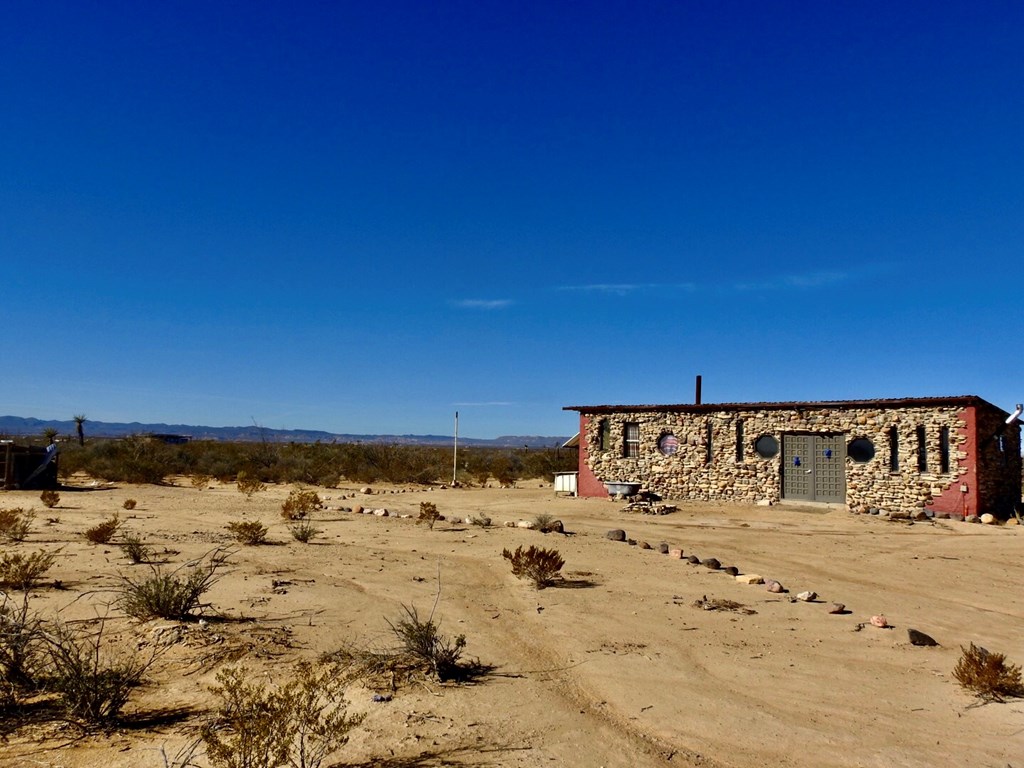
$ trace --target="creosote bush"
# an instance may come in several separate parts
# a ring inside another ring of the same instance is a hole
[[[249,501],[257,493],[266,490],[266,486],[258,477],[243,470],[238,473],[236,483],[239,492],[244,494]]]
[[[533,581],[537,589],[542,589],[551,584],[564,564],[564,560],[557,551],[531,546],[525,550],[520,545],[513,553],[507,549],[503,550],[502,556],[511,562],[513,575],[521,579],[527,578]]]
[[[284,765],[293,768],[319,768],[325,758],[347,742],[349,732],[362,721],[362,716],[348,715],[344,698],[345,676],[333,665],[316,665],[300,661],[286,683],[272,689],[253,681],[251,672],[244,668],[227,668],[217,674],[218,687],[213,690],[221,699],[215,721],[203,728],[201,735],[209,762],[215,768],[277,768]]]
[[[151,566],[149,574],[142,577],[122,576],[115,605],[131,617],[144,620],[152,618],[160,618],[172,620],[187,620],[202,606],[201,598],[219,579],[217,572],[226,562],[229,553],[223,550],[215,550],[202,558],[182,565],[168,572],[158,566]]]
[[[432,615],[425,620],[420,619],[415,608],[402,605],[404,615],[394,622],[388,621],[389,627],[400,642],[401,652],[424,665],[440,681],[451,679],[455,674],[466,642],[465,635],[459,635],[452,639],[439,633],[439,624],[433,621]]]
[[[290,492],[288,497],[282,505],[281,516],[288,520],[296,520],[304,518],[323,507],[323,502],[315,491],[296,489]]]
[[[1006,698],[1017,697],[1024,697],[1024,686],[1022,682],[1020,666],[1007,663],[1006,658],[1003,654],[990,652],[971,643],[967,649],[961,647],[962,655],[953,671],[953,675],[960,685],[986,701],[1002,701]]]
[[[53,490],[43,490],[40,495],[41,502],[48,508],[56,507],[60,500],[60,496],[58,492]]]
[[[119,515],[115,514],[113,516],[94,526],[86,530],[84,534],[87,540],[95,544],[107,544],[112,540],[120,525]]]
[[[57,552],[48,552],[44,550],[39,550],[30,554],[3,552],[0,556],[0,588],[15,588],[21,590],[29,590],[35,587],[39,581],[52,566],[55,561]]]
[[[27,511],[21,508],[0,509],[0,537],[11,543],[16,543],[24,541],[31,529],[31,525],[35,518],[35,513],[31,510]]]
[[[426,522],[431,530],[435,523],[442,518],[437,509],[435,503],[425,501],[420,503],[417,523]]]
[[[130,511],[135,509],[137,505],[137,501],[133,498],[127,498],[123,503],[123,509]]]
[[[245,520],[230,522],[226,527],[238,542],[249,546],[262,544],[265,543],[268,531],[267,527],[260,522],[255,520]]]

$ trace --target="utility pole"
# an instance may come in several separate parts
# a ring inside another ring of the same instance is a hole
[[[455,413],[454,440],[453,465],[453,473],[452,486],[454,487],[456,483],[457,473],[457,461],[458,439],[458,425],[459,415],[457,410]]]

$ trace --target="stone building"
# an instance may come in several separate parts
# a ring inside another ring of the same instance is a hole
[[[838,503],[859,511],[915,512],[923,509],[954,515],[991,513],[1007,518],[1021,503],[1022,465],[1019,413],[1010,414],[976,396],[815,402],[568,406],[563,410],[578,411],[580,419],[578,493],[582,496],[609,496],[604,483],[626,481],[670,499],[723,500],[756,503],[787,501]]]

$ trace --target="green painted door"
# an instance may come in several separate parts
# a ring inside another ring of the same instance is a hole
[[[834,503],[845,503],[845,437],[841,434],[783,434],[783,484],[782,495],[784,499]]]

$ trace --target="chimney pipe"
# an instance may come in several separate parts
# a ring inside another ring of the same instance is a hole
[[[695,385],[695,404],[699,406],[702,402],[702,376],[697,374]]]

